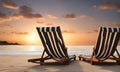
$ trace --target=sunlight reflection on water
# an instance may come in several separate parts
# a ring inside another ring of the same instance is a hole
[[[43,50],[43,46],[37,46],[33,45],[35,46],[29,45],[31,46],[27,45],[0,45],[0,55],[38,55],[42,54]],[[73,54],[77,55],[82,54],[87,55],[91,55],[93,50],[92,48],[94,47],[90,45],[87,46],[67,46],[68,52],[69,55],[73,55]],[[120,53],[120,46],[118,46],[118,49]]]

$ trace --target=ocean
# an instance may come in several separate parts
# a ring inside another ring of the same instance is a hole
[[[43,51],[43,46],[39,46],[27,45],[0,45],[0,55],[41,55]],[[66,46],[68,50],[68,54],[71,55],[75,54],[76,55],[81,55],[79,54],[86,55],[91,55],[93,50],[93,46],[89,45],[85,45],[87,46]],[[117,47],[119,52],[120,52],[120,46]]]

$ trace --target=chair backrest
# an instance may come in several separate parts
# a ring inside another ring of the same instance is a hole
[[[67,50],[65,47],[65,46],[61,32],[60,26],[56,26],[58,27],[37,27],[37,30],[39,35],[41,39],[41,41],[44,47],[46,52],[48,55],[49,56],[53,58],[57,58],[68,57]]]
[[[117,47],[118,42],[119,40],[120,28],[112,28],[100,27],[98,34],[98,38],[95,48],[95,57],[99,59],[106,59],[110,56],[113,55]]]

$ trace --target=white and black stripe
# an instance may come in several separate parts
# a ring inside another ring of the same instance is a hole
[[[45,50],[48,55],[54,58],[60,58],[68,56],[67,55],[64,43],[62,36],[61,31],[59,26],[55,27],[37,27],[37,30],[41,39],[43,45],[46,50]]]
[[[118,43],[119,39],[120,28],[112,28],[100,27],[99,32],[98,38],[95,48],[95,52],[96,58],[101,59],[105,59],[112,55],[114,53]]]
[[[110,35],[108,43],[108,45],[104,54],[103,57],[106,58],[113,54],[113,52],[115,51],[114,47],[115,49],[117,45],[114,44],[118,44],[117,43],[119,39],[118,38],[118,32],[111,32]]]

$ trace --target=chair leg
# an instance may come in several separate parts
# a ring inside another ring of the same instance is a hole
[[[76,56],[75,55],[74,60],[76,60]]]
[[[44,59],[41,59],[40,61],[40,65],[43,65],[44,63]]]
[[[120,64],[120,60],[116,60],[116,62],[119,66]]]
[[[79,60],[81,60],[81,57],[79,57]]]
[[[76,60],[76,57],[73,59]]]
[[[93,65],[94,65],[94,62],[92,61],[89,62]]]
[[[81,55],[79,56],[79,60],[82,60]]]
[[[79,60],[81,61],[85,61],[87,59],[82,58],[84,57],[79,56]]]

